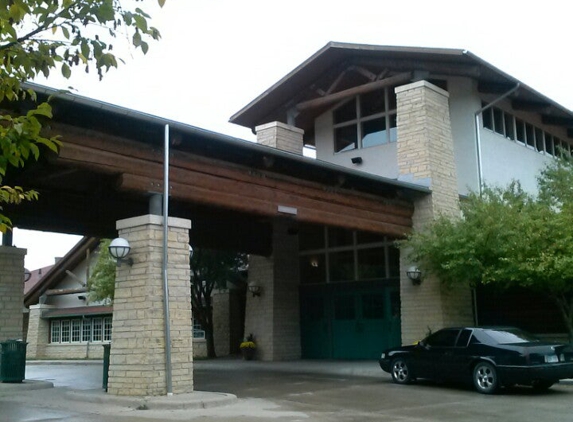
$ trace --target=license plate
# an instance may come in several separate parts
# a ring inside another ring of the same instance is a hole
[[[545,358],[545,362],[548,363],[558,363],[559,361],[559,359],[557,355],[546,355]]]

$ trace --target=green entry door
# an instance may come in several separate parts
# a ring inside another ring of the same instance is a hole
[[[332,357],[331,350],[329,313],[327,295],[324,292],[320,293],[313,293],[305,295],[301,295],[301,339],[302,355],[304,358],[325,359]]]

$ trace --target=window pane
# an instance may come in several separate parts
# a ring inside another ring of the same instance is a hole
[[[545,150],[548,154],[553,155],[554,155],[554,144],[552,135],[545,133]]]
[[[107,317],[105,318],[104,319],[104,335],[103,340],[106,341],[111,341],[112,327],[112,319],[111,317]]]
[[[535,143],[534,130],[533,126],[530,124],[526,124],[526,131],[527,145],[533,147],[535,147]]]
[[[482,113],[483,119],[483,124],[484,128],[490,129],[493,130],[493,121],[492,110],[491,108],[486,110]]]
[[[100,318],[95,318],[92,323],[93,327],[93,341],[102,341],[102,319]]]
[[[535,128],[535,134],[536,146],[536,150],[541,152],[544,151],[544,141],[543,132],[541,129],[537,128]]]
[[[384,319],[384,295],[380,294],[371,294],[369,295],[363,295],[362,298],[363,314],[363,318],[368,319]]]
[[[334,312],[336,320],[351,320],[355,319],[355,301],[353,297],[337,297],[334,302]]]
[[[395,92],[395,88],[389,88],[388,91],[388,102],[387,111],[392,112],[396,110],[397,108],[397,98]]]
[[[328,246],[330,247],[353,246],[353,231],[341,228],[329,227],[328,230]]]
[[[516,119],[516,140],[525,144],[526,141],[525,136],[525,130],[524,123],[521,119]]]
[[[362,124],[362,147],[368,147],[376,145],[387,144],[387,138],[385,117],[380,118],[367,121]]]
[[[335,146],[334,148],[335,152],[341,152],[353,150],[357,148],[357,137],[358,137],[356,125],[344,126],[346,127],[337,128],[335,131]]]
[[[80,342],[81,340],[81,320],[77,319],[73,319],[75,320],[72,320],[72,330],[71,341],[74,342]]]
[[[300,281],[305,284],[312,283],[326,283],[326,272],[325,257],[324,253],[322,254],[300,256]]]
[[[301,251],[321,249],[324,249],[325,245],[324,227],[315,225],[305,224],[301,224],[299,227],[299,248]]]
[[[337,124],[357,119],[356,110],[356,100],[351,100],[344,104],[334,111],[334,124]]]
[[[59,343],[61,339],[61,322],[58,320],[52,320],[51,323],[51,343]]]
[[[83,342],[89,342],[92,340],[91,337],[91,319],[87,318],[83,320],[82,339]]]
[[[62,343],[66,343],[70,342],[70,321],[68,320],[65,320],[61,321],[61,341]]]
[[[390,115],[389,116],[389,127],[390,125],[389,134],[389,141],[392,142],[397,142],[397,114],[392,114]]]
[[[428,345],[434,347],[454,347],[459,332],[460,331],[456,329],[448,330],[443,330],[439,331],[428,337],[427,342]]]
[[[399,249],[395,246],[392,245],[388,247],[389,261],[389,277],[400,277],[400,253]]]
[[[505,129],[506,137],[512,140],[516,140],[515,139],[514,120],[512,115],[505,113],[504,112]]]
[[[456,346],[457,347],[467,347],[472,331],[467,329],[464,329],[460,334],[457,341]]]
[[[358,276],[359,280],[382,278],[386,278],[385,249],[384,247],[364,249],[358,250]]]
[[[379,243],[385,241],[385,237],[382,235],[374,233],[366,232],[357,232],[357,243],[360,244]]]
[[[502,110],[501,110],[497,108],[493,108],[494,124],[494,131],[500,134],[505,135],[504,130],[504,123],[503,114]]]
[[[361,113],[361,117],[364,117],[380,113],[385,112],[385,102],[384,98],[385,94],[384,90],[376,91],[361,95],[360,98]]]
[[[353,251],[342,251],[344,252],[329,253],[330,281],[336,282],[339,281],[350,281],[354,280],[354,256]]]

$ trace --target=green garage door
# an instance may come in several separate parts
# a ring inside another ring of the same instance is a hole
[[[306,291],[301,289],[301,331],[302,353],[304,358],[367,359],[377,359],[381,351],[400,344],[399,293],[397,288],[374,286],[370,283],[349,283],[349,285],[325,285]]]

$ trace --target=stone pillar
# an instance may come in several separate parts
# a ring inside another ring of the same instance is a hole
[[[304,132],[302,129],[279,122],[273,122],[258,126],[255,129],[257,136],[257,142],[260,144],[270,146],[285,151],[294,153],[299,155],[303,155],[303,136]]]
[[[254,334],[257,345],[257,358],[269,361],[275,361],[297,359],[301,358],[300,330],[299,287],[300,281],[298,251],[298,235],[288,233],[289,222],[285,220],[275,220],[273,226],[272,255],[268,257],[257,256],[251,255],[249,262],[249,283],[256,283],[262,287],[262,292],[260,296],[253,297],[251,293],[247,292],[245,323],[245,335]]]
[[[4,341],[8,339],[23,339],[23,303],[24,269],[24,258],[26,254],[27,250],[9,246],[0,246],[0,341]]]
[[[213,330],[215,351],[217,356],[228,356],[230,352],[230,294],[229,290],[215,290],[212,295],[213,319]]]
[[[36,305],[31,305],[29,309],[28,331],[27,338],[28,343],[26,353],[26,357],[35,359],[42,358],[46,358],[45,353],[46,347],[49,342],[50,334],[50,325],[49,320],[43,319],[41,318],[43,310],[57,308],[53,305],[40,304]]]
[[[414,230],[419,230],[439,215],[459,216],[459,197],[449,110],[449,93],[425,81],[420,81],[396,88],[397,100],[398,133],[397,154],[400,179],[429,186],[431,190],[431,194],[415,201],[415,211],[413,217]],[[450,290],[444,289],[438,279],[424,274],[422,285],[413,285],[406,275],[406,270],[412,263],[401,258],[402,340],[404,344],[409,344],[424,337],[429,330],[435,331],[445,326],[452,325],[471,324],[473,320],[472,313],[471,292],[469,288],[462,288]]]
[[[117,268],[115,289],[111,351],[108,390],[109,394],[132,396],[156,396],[167,394],[165,347],[164,303],[162,267],[163,251],[163,217],[155,215],[145,215],[116,222],[119,236],[128,240],[131,246],[130,256],[134,262],[132,267],[124,264]],[[172,353],[172,390],[174,394],[193,392],[193,365],[189,254],[189,235],[191,221],[177,218],[169,218],[168,249],[168,272]]]

